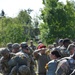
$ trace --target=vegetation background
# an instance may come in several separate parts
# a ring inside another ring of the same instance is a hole
[[[14,18],[8,17],[5,16],[5,14],[4,10],[1,11],[0,22],[0,45],[1,47],[6,45],[8,42],[12,42],[12,43],[16,42],[19,43],[25,41],[29,41],[27,40],[34,39],[32,40],[37,41],[39,39],[43,39],[41,40],[47,44],[50,44],[59,39],[60,38],[67,38],[65,37],[72,39],[72,40],[75,39],[75,4],[74,0],[69,1],[67,0],[66,3],[66,4],[61,3],[63,2],[59,2],[59,0],[42,0],[44,7],[44,8],[39,11],[41,11],[41,15],[39,16],[35,15],[37,16],[32,19],[32,16],[31,18],[30,14],[32,10],[31,9],[25,10],[21,10],[18,15],[18,16]]]

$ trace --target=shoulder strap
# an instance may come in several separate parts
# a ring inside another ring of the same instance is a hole
[[[55,71],[56,75],[58,75],[60,72],[60,74],[63,73],[67,74],[68,73],[68,66],[66,62],[66,60],[69,60],[67,59],[63,58],[59,60],[58,60],[57,64],[58,62],[57,66],[56,73]],[[65,66],[66,64],[67,66],[67,67]]]

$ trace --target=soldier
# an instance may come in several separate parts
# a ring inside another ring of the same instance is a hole
[[[57,48],[59,48],[63,46],[63,39],[59,39]]]
[[[16,53],[16,56],[11,59],[8,64],[9,64],[9,66],[11,66],[11,67],[13,66],[13,67],[9,75],[17,75],[18,74],[18,75],[26,75],[29,74],[30,75],[30,60],[29,60],[29,57],[28,54],[26,54],[27,52],[29,53],[28,51],[28,49],[27,49],[28,45],[26,43],[23,42],[23,43],[21,43],[21,49],[22,49],[22,51]],[[27,69],[24,69],[24,68],[27,68]],[[27,67],[28,67],[28,68]],[[22,69],[22,70],[21,69]],[[28,71],[27,71],[28,70]],[[29,73],[28,73],[29,72]],[[24,74],[25,73],[25,74]]]
[[[69,55],[73,55],[73,54],[75,51],[75,45],[74,44],[70,44],[67,49],[67,51]]]
[[[10,59],[14,56],[16,55],[12,54],[11,54],[7,48],[5,48],[1,50],[1,54],[2,56],[0,60],[1,67],[2,73],[4,75],[8,75],[9,74],[11,69],[9,65],[8,67],[8,63]]]
[[[68,38],[65,38],[63,41],[63,46],[62,46],[59,48],[58,48],[62,56],[62,57],[66,57],[69,56],[67,50],[68,45],[72,43],[71,42]]]
[[[12,46],[13,49],[12,50],[13,53],[16,53],[20,51],[19,47],[20,49],[20,45],[18,43],[14,43]]]
[[[7,47],[11,53],[12,51],[12,43],[8,43],[7,46]]]
[[[46,46],[44,45],[42,45],[38,47],[42,47],[39,49],[34,51],[34,56],[37,61],[37,63],[38,75],[46,75],[46,71],[45,66],[49,61],[49,58],[45,52],[46,50]]]
[[[22,52],[24,52],[25,55],[27,55],[29,61],[28,64],[29,62],[29,66],[31,73],[31,75],[35,75],[34,69],[33,65],[35,65],[35,63],[30,51],[30,50],[26,42],[22,42],[21,44]]]
[[[61,56],[57,50],[52,50],[50,53],[50,57],[51,61],[48,62],[45,67],[47,70],[47,74],[45,75],[55,75],[55,73],[57,66],[58,63],[57,62],[61,57]]]
[[[42,42],[40,39],[38,42],[37,50],[38,49],[42,48],[41,47],[45,48],[46,47]]]
[[[34,45],[32,40],[30,40],[30,48],[34,51],[36,48],[36,46]]]

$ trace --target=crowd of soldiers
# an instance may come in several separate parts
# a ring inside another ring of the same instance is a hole
[[[2,48],[0,51],[1,58],[0,59],[0,72],[4,75],[35,75],[34,66],[35,66],[35,62],[33,58],[33,55],[32,54],[34,49],[36,49],[36,46],[33,45],[32,41],[30,42],[31,44],[32,45],[28,46],[27,42],[23,42],[20,44],[16,43],[12,44],[13,43],[8,43],[6,48]]]
[[[38,41],[38,46],[35,46],[33,40],[30,40],[30,44],[29,46],[27,42],[22,42],[21,44],[17,43],[11,44],[13,43],[8,43],[6,47],[7,48],[1,48],[0,53],[0,73],[2,73],[2,75],[75,75],[75,43],[69,39],[67,38],[63,39],[59,39],[58,41],[58,44],[56,43],[51,44],[53,45],[48,45],[48,47],[41,42],[43,41]]]

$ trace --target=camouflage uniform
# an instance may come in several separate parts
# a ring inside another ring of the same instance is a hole
[[[12,43],[8,43],[7,46],[7,47],[11,53],[12,51]]]
[[[59,48],[59,52],[61,53],[62,57],[66,57],[70,55],[69,54],[67,50],[64,46],[63,46]]]
[[[1,53],[2,56],[0,60],[1,67],[2,73],[4,75],[8,75],[9,74],[11,69],[9,65],[8,64],[9,60],[14,56],[16,56],[14,54],[10,54],[8,50],[8,48],[7,50],[6,48],[2,50]]]
[[[17,55],[10,60],[10,62],[9,62],[9,66],[15,66],[12,69],[9,75],[17,75],[17,74],[20,75],[20,72],[22,73],[21,71],[22,71],[21,69],[23,68],[23,64],[25,66],[28,67],[28,70],[31,70],[29,69],[28,59],[27,56],[24,53],[20,52],[16,54]],[[24,75],[24,74],[21,74],[21,75]],[[25,70],[24,70],[26,72]],[[30,73],[30,71],[29,72]],[[20,70],[19,70],[20,69]],[[20,71],[20,72],[19,71]]]
[[[13,53],[16,53],[20,51],[19,47],[20,49],[20,45],[18,43],[14,43],[12,46],[13,49],[12,50]]]
[[[71,45],[71,41],[67,38],[66,37],[63,41],[63,46],[62,46],[58,48],[60,53],[61,53],[62,57],[68,57],[69,55],[67,48],[70,43]]]
[[[29,55],[30,61],[30,67],[31,75],[36,75],[34,69],[35,62],[32,56],[33,55]]]
[[[45,52],[45,49],[41,49],[39,50],[35,50],[34,52],[34,56],[37,61],[37,65],[38,75],[46,75],[46,71],[45,67],[46,65],[50,60],[49,56],[47,54],[43,53],[44,54],[40,53],[40,52],[44,50]]]
[[[31,75],[35,75],[34,68],[34,64],[35,64],[34,60],[32,56],[32,51],[28,46],[26,42],[22,42],[21,44],[22,50],[22,52],[26,55],[28,59],[28,64],[30,65],[28,65],[30,69],[31,73]],[[26,51],[27,51],[27,52],[26,53]]]

